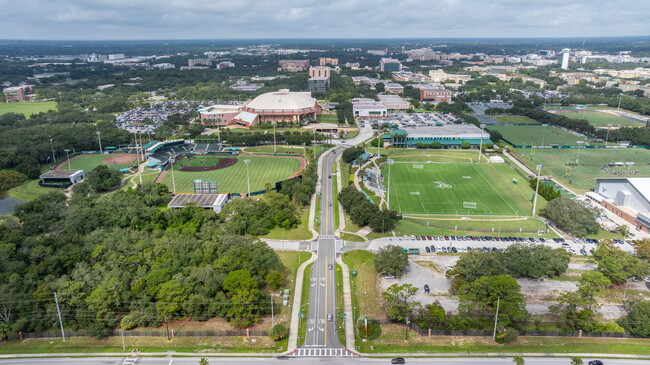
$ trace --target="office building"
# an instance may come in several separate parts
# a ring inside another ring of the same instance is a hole
[[[565,70],[568,69],[569,58],[570,54],[570,49],[566,48],[562,50],[562,57],[561,68]]]
[[[309,76],[312,77],[324,77],[329,78],[331,74],[331,68],[326,66],[315,66],[309,68]]]
[[[323,66],[330,65],[335,66],[339,65],[339,59],[337,58],[318,58],[319,66]]]
[[[595,194],[591,194],[589,197],[613,213],[635,226],[638,230],[650,232],[650,178],[597,178],[596,183]],[[621,162],[622,166],[620,168],[625,169],[631,166]]]
[[[35,95],[33,93],[34,89],[34,85],[20,85],[22,86],[9,87],[2,89],[6,99],[6,103],[25,102],[32,101]]]
[[[390,72],[401,71],[402,69],[402,65],[400,61],[396,59],[388,58],[382,58],[380,61],[379,67],[381,72]]]
[[[393,146],[405,147],[409,148],[416,147],[417,144],[425,144],[429,145],[435,142],[439,142],[442,146],[453,147],[460,147],[462,143],[467,142],[473,147],[477,147],[482,143],[484,144],[490,142],[489,134],[472,124],[444,124],[439,126],[413,127],[408,127],[401,129],[394,129],[388,134],[382,135],[382,139]]]
[[[311,77],[308,81],[308,90],[313,93],[314,92],[324,93],[328,90],[329,86],[329,78],[325,77]]]

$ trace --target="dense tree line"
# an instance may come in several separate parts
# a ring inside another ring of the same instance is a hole
[[[611,241],[605,241],[598,244],[592,255],[598,264],[598,270],[608,279],[615,284],[624,284],[632,275],[638,278],[647,276],[650,272],[649,260],[637,257],[616,247]]]
[[[314,159],[303,172],[301,178],[296,178],[283,181],[281,185],[280,193],[288,195],[296,203],[303,206],[309,205],[311,201],[311,197],[316,191],[316,185],[318,176],[317,173],[317,166]]]
[[[561,197],[561,193],[560,189],[556,190],[552,186],[541,183],[540,182],[538,190],[538,194],[542,196],[545,200],[550,201],[556,198]],[[537,187],[538,179],[534,177],[529,180],[529,185],[534,191]]]
[[[263,132],[240,132],[228,130],[220,133],[222,139],[226,144],[234,146],[253,146],[267,144],[272,144],[274,140],[273,133]],[[294,145],[302,145],[311,146],[314,139],[314,133],[306,131],[278,131],[276,134],[276,143]],[[320,133],[316,133],[315,136],[317,141],[321,141],[326,140],[326,137]],[[214,133],[211,137],[217,137]]]
[[[40,173],[39,164],[48,164],[54,166],[51,156],[54,152],[57,162],[63,161],[66,156],[64,149],[69,149],[71,153],[75,151],[92,150],[100,150],[96,132],[100,130],[103,146],[110,146],[133,143],[132,136],[129,132],[119,129],[109,122],[101,122],[96,125],[85,119],[81,120],[77,123],[65,124],[60,114],[50,112],[38,114],[38,118],[33,117],[26,121],[23,116],[11,118],[6,115],[0,116],[0,168],[12,168],[26,175],[30,178],[36,178]],[[39,120],[38,125],[33,122]],[[51,121],[47,116],[52,116]]]
[[[581,119],[574,119],[563,116],[557,115],[533,108],[518,107],[514,107],[509,111],[514,115],[519,115],[528,117],[541,123],[546,123],[562,127],[593,136],[596,130],[587,120]]]
[[[560,197],[552,200],[540,211],[540,215],[548,219],[557,225],[557,227],[577,237],[584,237],[590,234],[594,234],[598,232],[601,226],[595,221],[600,213],[597,209],[588,207],[573,199]]]
[[[492,276],[506,274],[517,278],[524,277],[536,279],[561,275],[567,271],[571,255],[563,249],[554,249],[546,245],[536,244],[517,243],[507,247],[504,251],[492,251],[486,252],[474,250],[463,256],[447,274],[453,278],[451,290],[454,294],[464,284],[473,282],[482,276]]]
[[[397,223],[398,217],[396,212],[392,210],[383,210],[373,203],[368,200],[364,194],[358,191],[352,186],[348,186],[339,192],[339,201],[346,213],[354,224],[361,226],[368,226],[378,232],[383,232],[392,230]]]
[[[102,196],[86,191],[75,191],[70,201],[62,193],[51,193],[16,208],[19,224],[0,225],[0,305],[7,311],[0,318],[0,338],[19,332],[50,329],[57,322],[52,292],[58,293],[66,328],[82,328],[94,335],[104,335],[117,326],[128,329],[140,326],[156,326],[166,319],[187,318],[203,320],[217,316],[227,319],[234,327],[247,327],[271,309],[266,289],[276,289],[282,285],[284,268],[276,254],[267,245],[247,236],[241,235],[240,225],[250,231],[254,220],[268,222],[264,227],[293,225],[297,221],[287,197],[276,192],[258,200],[240,199],[228,204],[222,215],[194,206],[169,210],[159,209],[169,201],[166,187],[158,184],[146,184],[135,190],[119,191]],[[256,209],[236,209],[241,203],[260,204],[267,204]],[[243,218],[239,216],[262,210],[264,214]]]
[[[348,148],[343,152],[342,157],[343,162],[350,164],[351,163],[355,160],[362,154],[365,152],[363,147],[361,146],[355,146],[357,147],[352,147]]]

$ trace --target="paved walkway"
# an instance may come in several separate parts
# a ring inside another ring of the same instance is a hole
[[[298,314],[301,308],[302,291],[305,268],[310,264],[317,260],[317,254],[312,254],[311,258],[299,266],[295,281],[296,285],[294,291],[290,325],[290,335],[289,337],[287,353],[294,352],[297,346],[298,338],[299,321]]]

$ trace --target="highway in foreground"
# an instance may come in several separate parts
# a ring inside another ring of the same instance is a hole
[[[223,364],[228,363],[242,365],[256,365],[272,363],[314,364],[327,363],[340,365],[351,364],[390,364],[390,358],[363,358],[359,357],[349,358],[306,357],[290,358],[283,359],[273,358],[208,358],[209,364]],[[14,359],[0,360],[1,365],[44,365],[48,364],[57,365],[124,365],[126,358],[94,358],[70,358]],[[410,358],[405,356],[406,364],[435,365],[513,365],[512,358]],[[199,364],[200,357],[189,357],[173,358],[165,357],[163,358],[139,358],[134,364],[152,365],[195,365]],[[570,358],[525,358],[525,365],[570,365]],[[605,365],[649,365],[650,361],[646,360],[610,359],[601,359]],[[583,358],[584,364],[586,365],[592,358]],[[129,361],[125,364],[133,364]]]

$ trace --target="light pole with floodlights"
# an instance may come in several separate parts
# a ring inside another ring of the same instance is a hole
[[[69,149],[64,149],[64,152],[66,152],[67,159],[68,165],[69,170],[71,170],[71,168],[69,156]]]
[[[248,191],[248,195],[250,198],[251,193],[250,182],[249,168],[250,160],[248,159],[246,160],[244,160],[244,162],[246,166],[247,175]]]
[[[103,152],[101,140],[101,133],[100,131],[96,131],[96,133],[98,137],[99,144],[100,150],[100,154],[103,154]]]

